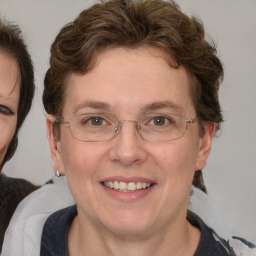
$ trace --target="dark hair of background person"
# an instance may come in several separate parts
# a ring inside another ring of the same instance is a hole
[[[199,125],[200,136],[204,136],[204,122],[215,122],[217,131],[223,119],[218,98],[219,85],[223,78],[223,68],[220,60],[216,55],[215,45],[206,42],[204,28],[200,20],[188,16],[181,12],[179,7],[174,1],[146,0],[110,0],[101,2],[82,12],[75,21],[68,24],[62,28],[51,47],[50,67],[46,74],[44,82],[43,104],[47,113],[55,115],[57,119],[61,118],[66,89],[66,81],[71,73],[84,74],[92,69],[96,64],[97,55],[109,49],[117,47],[137,48],[146,46],[161,49],[166,53],[166,61],[173,68],[184,67],[189,75],[191,95],[196,112]],[[193,184],[204,191],[206,191],[201,171],[196,171]],[[54,128],[56,136],[59,136],[59,125],[55,123]]]
[[[0,48],[7,53],[16,60],[19,66],[20,76],[21,80],[20,89],[20,93],[18,109],[17,118],[17,124],[16,128],[15,133],[9,146],[7,150],[6,154],[0,167],[2,169],[3,165],[12,157],[16,150],[18,143],[18,134],[19,130],[23,123],[31,107],[35,89],[34,80],[34,71],[32,61],[30,56],[27,50],[27,47],[22,39],[21,32],[18,26],[0,20]]]

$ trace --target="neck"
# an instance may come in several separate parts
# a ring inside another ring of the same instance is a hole
[[[130,235],[114,234],[108,230],[96,228],[90,222],[85,225],[81,221],[78,216],[77,216],[72,223],[69,231],[68,240],[69,256],[94,255],[103,256],[107,255],[116,256],[120,255],[131,256],[146,256],[150,255],[155,256],[177,256],[194,255],[200,239],[200,231],[194,227],[186,220],[182,223],[179,223],[170,227],[164,227],[153,232],[146,232],[145,234],[135,235]]]

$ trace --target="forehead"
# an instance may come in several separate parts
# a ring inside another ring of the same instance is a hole
[[[15,89],[19,89],[20,81],[20,74],[19,67],[17,62],[10,54],[5,52],[4,50],[0,48],[0,97],[8,97]]]
[[[116,48],[108,50],[98,55],[95,67],[89,72],[83,75],[71,74],[67,83],[67,88],[63,112],[66,106],[72,106],[74,113],[83,102],[93,102],[93,101],[105,103],[113,107],[125,108],[130,107],[131,111],[158,102],[169,102],[173,105],[180,106],[185,110],[189,105],[191,108],[191,99],[189,91],[189,79],[186,71],[183,67],[175,68],[171,67],[167,62],[166,54],[162,51],[158,49],[150,47],[143,47],[134,49],[120,48]]]

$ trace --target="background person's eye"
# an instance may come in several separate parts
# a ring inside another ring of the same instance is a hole
[[[0,114],[9,115],[13,114],[13,112],[8,108],[2,105],[0,105]]]

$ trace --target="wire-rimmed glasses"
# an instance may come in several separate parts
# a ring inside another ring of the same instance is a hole
[[[182,115],[172,114],[147,114],[139,117],[137,121],[133,120],[119,120],[112,115],[103,113],[85,113],[81,114],[76,114],[72,116],[70,120],[64,120],[62,117],[58,122],[56,119],[55,123],[69,124],[70,131],[73,137],[78,140],[88,142],[95,142],[106,141],[112,139],[115,135],[119,133],[123,124],[127,122],[131,122],[135,124],[136,129],[143,139],[150,141],[167,141],[176,140],[184,136],[187,128],[187,124],[192,124],[196,122],[196,118],[192,118],[188,120]]]

